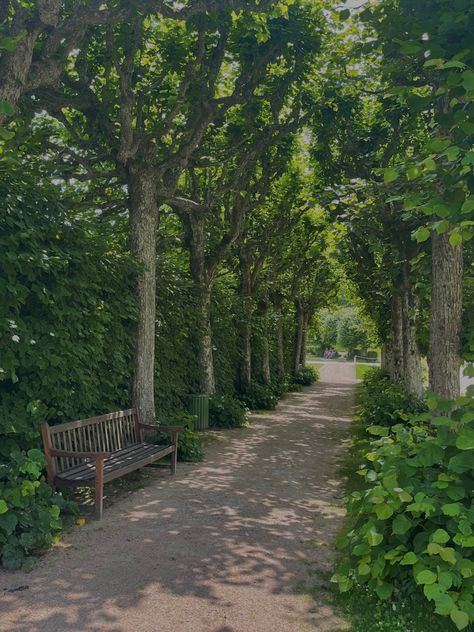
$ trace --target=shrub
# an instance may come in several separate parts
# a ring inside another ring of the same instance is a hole
[[[407,413],[422,412],[426,407],[423,401],[407,393],[401,385],[393,383],[387,374],[377,367],[369,367],[364,371],[362,388],[359,392],[357,411],[358,418],[366,425],[380,425],[389,427],[404,420]]]
[[[239,395],[240,400],[251,410],[273,410],[277,405],[279,398],[275,388],[270,385],[264,385],[257,382],[252,382],[250,389]]]
[[[246,426],[247,420],[247,409],[243,403],[236,399],[228,396],[217,395],[210,398],[209,407],[209,422],[211,427],[220,428],[229,428]]]
[[[181,413],[177,413],[167,418],[163,423],[166,425],[178,425],[184,428],[183,432],[180,432],[178,439],[178,460],[186,462],[195,462],[203,460],[203,453],[201,437],[195,429],[196,416],[185,412]],[[164,440],[169,440],[169,433],[160,433],[154,441],[158,444]]]
[[[36,449],[31,449],[26,452],[14,450],[10,453],[10,462],[0,464],[0,553],[2,565],[9,569],[16,569],[22,566],[30,556],[44,549],[52,543],[54,534],[61,528],[60,507],[65,504],[60,494],[54,494],[43,478],[42,471],[45,464],[42,452]]]
[[[299,384],[303,386],[308,386],[312,384],[320,378],[319,372],[315,367],[306,366],[298,370],[299,371],[292,377],[294,384]]]
[[[365,585],[374,590],[382,600],[389,598],[394,590],[410,592],[417,591],[432,603],[437,614],[448,616],[461,631],[474,621],[473,591],[474,581],[474,564],[472,560],[474,509],[472,505],[474,430],[474,402],[471,396],[460,400],[454,412],[446,413],[447,406],[431,398],[428,403],[437,410],[407,416],[406,422],[393,425],[390,429],[383,425],[370,426],[367,430],[372,437],[364,464],[358,471],[366,486],[364,490],[353,492],[348,501],[348,511],[352,527],[339,538],[339,546],[347,551],[348,559],[332,578],[344,592],[358,585]]]

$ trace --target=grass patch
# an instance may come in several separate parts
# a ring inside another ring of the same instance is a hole
[[[369,365],[363,364],[356,364],[356,379],[362,380],[366,372],[371,368],[373,368]]]

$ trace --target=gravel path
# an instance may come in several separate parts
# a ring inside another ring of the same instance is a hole
[[[178,466],[178,474],[172,480],[159,469],[145,488],[105,508],[104,521],[74,528],[32,571],[0,574],[0,631],[5,632],[317,632],[344,629],[344,624],[325,602],[325,592],[334,556],[333,541],[343,518],[336,469],[348,437],[353,398],[353,366],[340,364],[322,366],[322,380],[312,387],[286,398],[274,413],[255,416],[252,428],[221,433],[221,441],[209,446],[205,463]],[[307,593],[312,587],[315,599]]]

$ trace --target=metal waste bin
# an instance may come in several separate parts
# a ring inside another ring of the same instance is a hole
[[[190,395],[190,413],[197,417],[195,424],[196,430],[203,430],[209,428],[209,396],[201,394],[197,395],[193,394],[194,395]]]

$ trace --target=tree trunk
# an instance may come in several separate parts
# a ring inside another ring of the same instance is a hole
[[[298,298],[295,302],[296,310],[296,323],[295,344],[293,356],[293,374],[296,374],[300,368],[300,365],[303,339],[304,319],[304,314],[303,307],[301,302]]]
[[[199,296],[200,336],[198,349],[199,382],[201,394],[213,395],[216,391],[214,370],[213,347],[210,309],[211,307],[211,300],[212,284],[210,285],[202,285],[199,289]]]
[[[393,358],[393,354],[392,341],[388,340],[382,344],[381,351],[381,369],[385,372],[392,376],[394,371]]]
[[[241,334],[242,352],[240,372],[240,382],[241,390],[245,391],[249,389],[251,385],[252,371],[252,346],[251,342],[252,328],[252,311],[253,313],[251,274],[247,259],[244,254],[241,254],[240,260],[241,282],[240,286],[243,317]]]
[[[207,268],[205,245],[206,241],[205,228],[205,216],[192,213],[189,218],[188,231],[188,246],[190,250],[190,265],[191,275],[196,286],[198,295],[198,312],[199,316],[198,345],[199,386],[201,394],[214,395],[216,390],[215,383],[211,317],[211,297],[214,278],[213,272]]]
[[[300,366],[305,367],[306,365],[307,342],[308,330],[310,319],[309,313],[304,312],[303,317],[303,322],[302,337],[300,355]]]
[[[262,350],[262,380],[265,385],[269,385],[271,382],[270,353],[270,347],[268,337],[269,337],[268,324],[269,301],[267,297],[265,297],[262,313],[263,325]]]
[[[391,343],[392,353],[392,370],[391,377],[393,381],[399,383],[403,381],[404,373],[404,348],[403,325],[403,319],[402,300],[400,295],[397,291],[393,296],[392,305],[392,319],[391,323],[392,329]]]
[[[460,395],[461,341],[463,264],[463,252],[462,245],[450,246],[448,232],[440,235],[434,232],[432,236],[432,291],[429,348],[429,359],[430,387],[433,392],[440,397],[452,400]]]
[[[277,349],[277,365],[276,370],[277,378],[280,383],[284,382],[286,373],[285,368],[285,352],[284,329],[284,322],[282,312],[281,301],[273,301],[273,304],[276,315],[277,323],[276,339]]]
[[[136,292],[137,308],[137,324],[135,342],[135,357],[132,384],[132,405],[137,408],[142,423],[148,423],[155,420],[154,385],[156,299],[156,234],[158,219],[157,197],[155,179],[139,164],[136,169],[130,170],[129,181],[130,224],[131,253],[142,268],[137,278]]]
[[[423,391],[423,380],[421,360],[421,356],[417,340],[417,316],[419,305],[419,301],[414,291],[413,285],[410,278],[410,265],[408,262],[403,265],[403,289],[401,303],[403,318],[403,382],[406,390],[410,393],[420,397]]]

